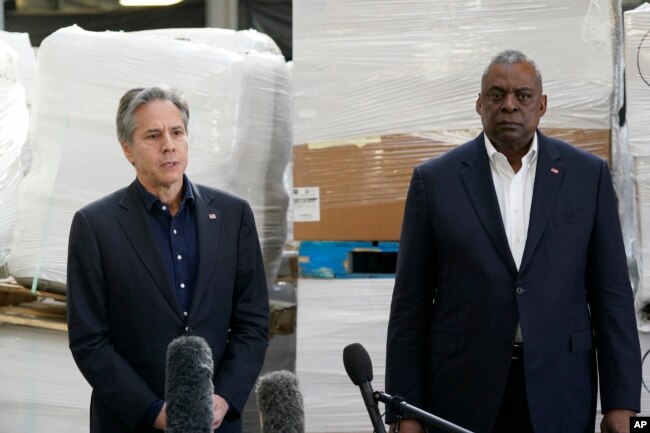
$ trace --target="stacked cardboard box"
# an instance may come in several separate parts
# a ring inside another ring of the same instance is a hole
[[[398,240],[406,195],[413,168],[424,161],[437,156],[458,145],[454,143],[450,144],[446,133],[411,135],[405,134],[385,135],[357,141],[348,140],[294,145],[294,189],[298,193],[306,188],[318,188],[318,215],[314,217],[307,212],[310,221],[296,216],[294,235],[297,240],[361,240],[381,241]],[[566,141],[610,161],[610,129],[544,128],[543,133]],[[481,131],[458,131],[455,136],[473,137]],[[307,206],[294,202],[298,213]]]

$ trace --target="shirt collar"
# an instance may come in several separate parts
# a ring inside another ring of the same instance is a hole
[[[150,213],[153,207],[156,203],[161,203],[161,200],[157,197],[149,192],[140,182],[136,177],[136,184],[146,210]],[[187,176],[184,173],[183,178],[183,185],[181,203],[181,207],[183,203],[191,206],[194,202],[194,198],[191,184]]]
[[[538,151],[538,139],[537,132],[535,132],[531,145],[528,151],[522,159],[522,166],[526,166],[534,161],[537,155]],[[483,133],[484,141],[487,153],[489,158],[492,163],[498,166],[497,159],[499,154],[504,158],[506,156],[498,152],[485,133]]]

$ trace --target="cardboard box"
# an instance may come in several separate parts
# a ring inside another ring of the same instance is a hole
[[[310,188],[318,193],[304,206],[312,206],[301,214],[301,203],[294,201],[294,215],[303,215],[294,220],[294,239],[299,240],[397,241],[400,233],[406,195],[413,168],[426,160],[442,154],[457,145],[444,142],[439,138],[399,134],[352,141],[332,143],[306,144],[294,146],[294,198],[301,193],[301,188]],[[611,140],[609,129],[554,129],[542,129],[545,134],[571,143],[609,161]],[[461,131],[458,135],[468,136],[467,131]]]

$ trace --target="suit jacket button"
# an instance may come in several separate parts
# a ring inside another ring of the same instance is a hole
[[[523,294],[525,290],[521,287],[517,287],[516,289],[516,293],[519,295]]]
[[[189,333],[190,329],[190,327],[188,326],[185,327],[185,332],[188,333]]]

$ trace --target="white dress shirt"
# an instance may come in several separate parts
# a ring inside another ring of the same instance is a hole
[[[537,161],[538,145],[537,133],[534,137],[528,152],[522,159],[522,166],[516,174],[504,154],[498,152],[484,133],[485,145],[489,158],[492,177],[503,223],[511,253],[518,269],[520,267],[526,242],[528,229]],[[516,342],[522,342],[521,328],[518,324],[515,338]]]

